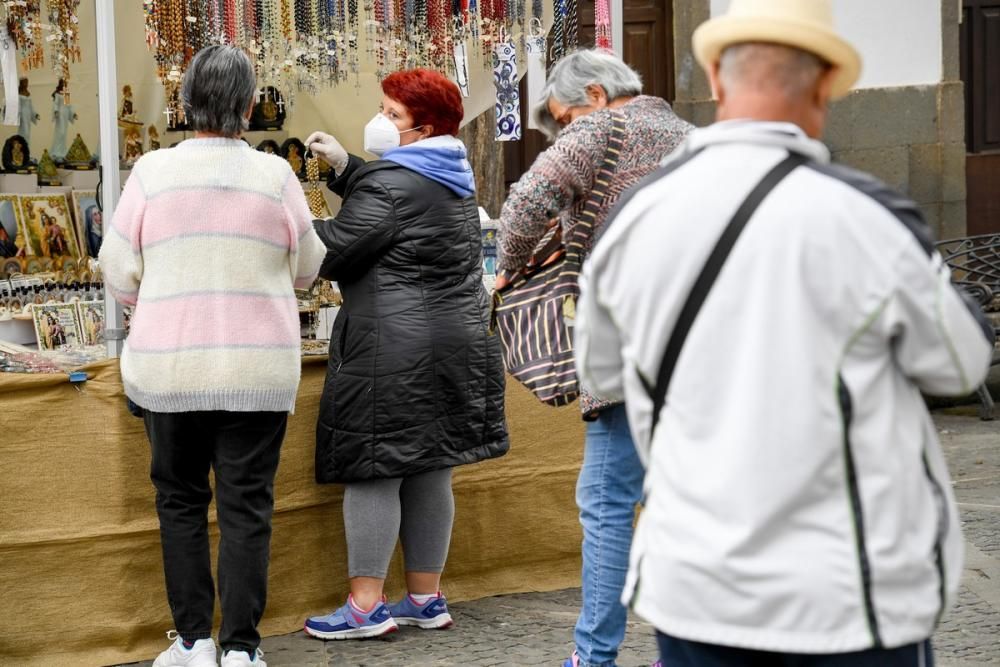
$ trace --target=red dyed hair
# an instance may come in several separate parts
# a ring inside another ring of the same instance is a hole
[[[384,94],[405,106],[414,119],[414,127],[429,125],[434,128],[431,136],[452,135],[457,134],[464,112],[461,95],[457,85],[439,72],[422,68],[393,72],[381,82]]]

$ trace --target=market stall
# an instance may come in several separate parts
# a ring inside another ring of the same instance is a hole
[[[108,0],[0,0],[6,114],[0,130],[3,164],[0,180],[0,665],[99,665],[150,658],[163,647],[163,633],[172,627],[165,595],[147,440],[141,422],[128,413],[115,356],[130,316],[106,298],[96,252],[130,168],[142,153],[167,147],[190,136],[177,95],[179,79],[197,47],[219,42],[241,45],[253,56],[260,88],[247,142],[256,149],[282,155],[299,175],[315,216],[335,214],[339,201],[320,187],[319,161],[309,161],[302,140],[317,128],[336,134],[350,152],[362,154],[362,127],[378,107],[381,78],[395,69],[424,65],[448,73],[463,90],[466,122],[488,112],[498,142],[521,137],[518,80],[529,71],[529,95],[544,79],[546,58],[557,57],[577,43],[576,1],[476,2],[373,0],[268,0],[251,4],[207,0],[119,2]],[[456,520],[444,588],[450,600],[571,586],[579,582],[579,541],[574,485],[582,454],[583,426],[575,406],[554,411],[512,381],[506,393],[511,452],[503,458],[455,470]],[[314,483],[314,432],[325,370],[328,332],[340,297],[333,284],[321,281],[298,295],[303,337],[303,374],[295,413],[289,422],[277,480],[268,609],[260,628],[265,636],[296,631],[308,614],[327,610],[345,597],[347,580],[340,487]],[[486,274],[496,266],[494,227],[486,223],[483,233]],[[402,565],[395,561],[386,592],[402,591]]]
[[[0,665],[106,665],[152,658],[164,645],[163,633],[172,627],[165,596],[153,489],[148,477],[149,447],[140,421],[127,412],[116,361],[109,360],[85,368],[89,380],[73,385],[65,374],[0,374],[0,408],[3,424],[0,457]],[[544,406],[518,385],[510,383],[506,398],[512,450],[501,459],[455,469],[456,520],[443,588],[451,601],[516,592],[553,590],[578,585],[580,532],[574,500],[574,485],[582,454],[583,425],[575,406],[557,410]],[[320,486],[313,482],[313,438],[326,358],[306,358],[296,412],[290,420],[277,479],[268,607],[260,629],[267,636],[297,631],[308,614],[328,610],[344,599],[347,583],[340,486]],[[387,594],[398,595],[403,590],[401,562],[396,558],[387,583]]]

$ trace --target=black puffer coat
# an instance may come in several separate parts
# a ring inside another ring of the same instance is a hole
[[[365,163],[354,155],[342,176],[332,179],[328,186],[344,200],[337,218],[314,223],[328,250],[319,275],[338,282],[344,298],[331,335],[329,364],[317,428],[316,479],[322,483],[401,477],[502,456],[509,448],[504,412],[504,372],[498,338],[489,333],[489,301],[482,283],[480,222],[475,197],[461,198],[447,187],[388,160]]]

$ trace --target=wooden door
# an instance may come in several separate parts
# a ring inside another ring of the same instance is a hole
[[[672,0],[623,0],[623,59],[641,75],[644,93],[661,97],[669,101],[674,99],[673,19]],[[548,144],[540,131],[527,129],[527,120],[531,110],[526,103],[526,83],[523,79],[521,87],[523,137],[521,141],[508,143],[504,148],[505,180],[508,188],[530,167],[536,157]],[[594,46],[595,21],[595,4],[593,0],[579,0],[579,47],[586,48]]]
[[[963,21],[961,31],[961,72],[965,86],[966,108],[967,181],[967,226],[969,235],[1000,233],[1000,0],[963,0]]]

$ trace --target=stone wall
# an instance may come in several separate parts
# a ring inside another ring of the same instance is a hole
[[[943,50],[943,82],[937,85],[857,90],[833,105],[824,138],[836,160],[874,174],[896,189],[906,193],[918,203],[939,238],[952,238],[966,234],[965,146],[964,141],[964,94],[959,69],[959,45],[958,2],[942,0]],[[676,110],[679,114],[700,127],[714,121],[715,108],[707,78],[695,61],[691,49],[691,35],[698,25],[709,18],[709,0],[675,3]]]

